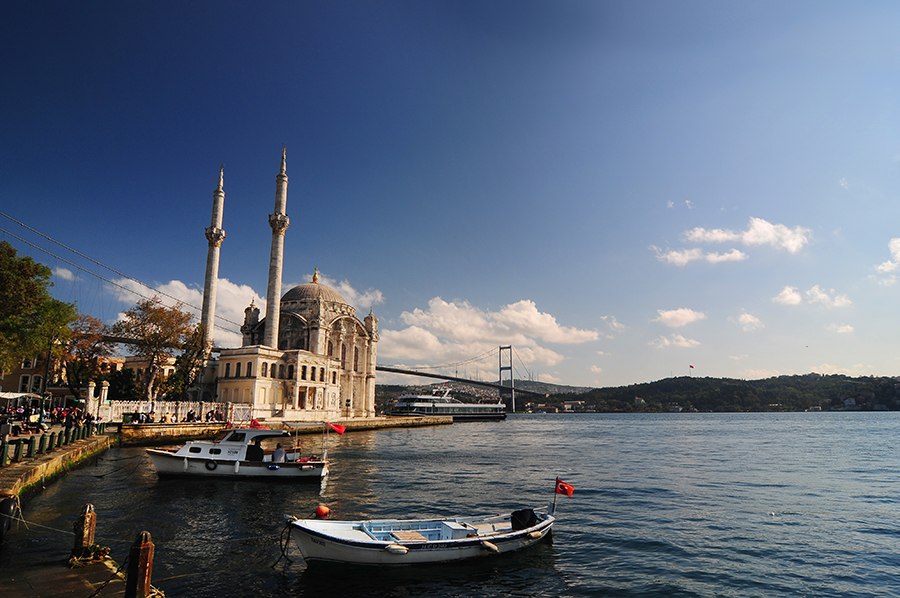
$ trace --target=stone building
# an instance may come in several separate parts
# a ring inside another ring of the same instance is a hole
[[[217,401],[245,405],[249,416],[261,421],[308,421],[375,417],[376,352],[378,339],[377,320],[372,311],[360,322],[355,309],[335,290],[319,282],[317,269],[311,283],[296,286],[281,296],[284,234],[290,224],[286,212],[287,180],[284,152],[280,172],[276,178],[276,198],[274,214],[269,215],[272,237],[267,294],[266,316],[260,319],[260,310],[252,303],[245,311],[241,348],[220,348],[218,361],[209,361],[216,369]],[[214,194],[213,223],[216,235],[207,234],[211,250],[208,255],[206,288],[215,293],[215,280],[209,280],[211,272],[218,271],[218,248],[225,236],[220,227],[224,196],[221,171],[219,186]],[[207,323],[207,345],[212,347],[212,317],[205,313],[200,321]],[[204,301],[204,309],[212,302]]]

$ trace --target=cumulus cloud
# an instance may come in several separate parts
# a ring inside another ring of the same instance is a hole
[[[603,369],[602,368],[598,366],[592,365],[588,370],[594,373],[602,373]]]
[[[347,302],[358,310],[363,311],[367,311],[375,306],[384,303],[383,293],[379,290],[370,288],[365,291],[359,291],[352,286],[346,279],[339,282],[335,279],[329,277],[321,272],[319,272],[319,282],[338,291]],[[311,273],[304,277],[307,282],[311,282],[313,277]]]
[[[53,268],[53,274],[63,280],[72,281],[76,280],[75,274],[70,270],[65,268],[59,267]]]
[[[674,346],[674,347],[691,348],[701,345],[698,341],[686,338],[683,336],[678,334],[674,334],[669,337],[662,336],[648,343],[651,346],[655,348],[661,349]]]
[[[846,189],[849,189],[849,185],[847,179],[843,178],[838,181],[839,185]]]
[[[837,366],[825,363],[820,365],[811,367],[811,371],[827,375],[836,374],[841,374],[853,376],[860,376],[870,374],[873,368],[870,366],[865,366],[862,364],[854,364],[846,367]]]
[[[826,326],[826,330],[840,334],[852,333],[854,331],[854,327],[851,325],[845,325],[831,324]]]
[[[613,316],[601,316],[600,320],[606,324],[609,332],[603,335],[609,339],[614,338],[614,335],[622,332],[625,328],[625,326],[617,321],[617,319]]]
[[[815,285],[805,293],[810,303],[814,304],[818,303],[830,308],[833,307],[844,307],[853,304],[846,295],[837,295],[833,297],[834,289],[826,291]]]
[[[785,305],[797,305],[802,303],[802,297],[795,286],[786,286],[777,296],[772,299],[773,302],[779,303]]]
[[[706,319],[707,316],[701,312],[697,312],[687,308],[681,308],[673,310],[658,310],[659,317],[651,321],[662,323],[667,326],[672,327],[680,327],[696,321]]]
[[[751,217],[747,230],[737,232],[729,230],[717,229],[708,230],[700,227],[691,230],[684,234],[685,239],[689,241],[703,243],[740,242],[748,246],[767,245],[784,249],[791,253],[797,253],[808,241],[812,230],[799,226],[791,229],[781,224],[773,224],[763,219]]]
[[[533,301],[525,300],[507,305],[494,312],[478,309],[466,302],[449,302],[437,297],[430,301],[427,309],[420,308],[401,314],[400,320],[405,327],[395,330],[384,328],[380,331],[379,356],[396,361],[431,364],[457,361],[495,350],[498,345],[513,345],[522,361],[530,365],[554,365],[563,360],[563,356],[539,343],[575,344],[596,340],[600,337],[597,331],[561,326],[552,315],[539,311]]]
[[[745,332],[749,332],[764,327],[761,321],[756,317],[748,313],[743,313],[737,317],[737,321]]]
[[[773,377],[783,375],[782,371],[775,369],[745,369],[740,374],[743,379],[764,379]]]
[[[683,266],[693,261],[702,260],[712,264],[724,262],[741,261],[748,259],[749,256],[737,249],[733,249],[726,253],[720,253],[714,252],[704,253],[703,249],[697,248],[665,251],[655,246],[650,247],[656,252],[658,260],[672,265]]]
[[[900,238],[893,238],[888,242],[888,247],[891,255],[891,259],[880,264],[875,267],[877,273],[883,276],[872,276],[878,283],[885,286],[892,286],[896,281],[896,276],[892,273],[900,269]]]

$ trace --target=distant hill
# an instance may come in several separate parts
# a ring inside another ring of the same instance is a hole
[[[813,373],[804,375],[782,376],[760,380],[745,380],[722,378],[681,377],[669,378],[653,382],[626,386],[591,389],[574,395],[559,393],[547,398],[546,404],[577,400],[584,401],[585,405],[597,411],[648,412],[667,412],[672,410],[726,412],[752,411],[857,410],[900,410],[900,379],[892,377],[851,377],[840,375],[822,375]]]

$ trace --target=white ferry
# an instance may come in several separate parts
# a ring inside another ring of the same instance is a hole
[[[450,390],[446,389],[442,395],[423,395],[411,394],[401,395],[394,404],[391,411],[391,416],[452,416],[454,422],[475,421],[490,421],[507,419],[506,408],[503,402],[499,400],[495,403],[464,403],[450,396]]]

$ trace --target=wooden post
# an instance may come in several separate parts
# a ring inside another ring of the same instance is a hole
[[[36,441],[37,439],[35,435],[31,435],[27,442],[27,451],[26,458],[34,458],[36,450]]]
[[[0,439],[0,467],[8,465],[9,460],[9,443],[4,439]]]
[[[83,556],[84,549],[88,548],[94,544],[94,538],[96,522],[96,514],[92,504],[86,504],[83,508],[74,526],[75,540],[72,554],[78,557]]]
[[[47,449],[47,452],[51,452],[56,447],[57,433],[55,432],[51,432],[49,436],[49,441]]]
[[[126,581],[125,598],[147,598],[152,592],[151,584],[152,564],[154,552],[154,546],[149,532],[144,531],[137,536],[130,550]]]
[[[38,453],[41,454],[46,452],[47,439],[47,435],[45,434],[41,434],[38,446]]]

